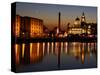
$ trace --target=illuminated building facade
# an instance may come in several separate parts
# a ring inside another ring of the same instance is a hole
[[[81,18],[81,20],[77,17],[75,20],[73,25],[69,27],[68,32],[68,34],[78,34],[78,35],[86,33],[84,34],[91,34],[91,26],[89,25],[87,25],[85,15],[83,11]]]
[[[43,33],[43,20],[35,18],[29,17],[26,16],[22,17],[18,15],[16,15],[16,16],[13,28],[13,33],[15,37],[28,38],[32,37],[30,38],[37,37],[41,37]]]
[[[21,17],[21,35],[20,33],[21,37],[25,37],[29,38],[30,36],[29,32],[30,34],[30,17]]]
[[[30,37],[39,37],[43,35],[43,20],[38,19],[34,18],[31,18],[30,23]]]
[[[13,23],[14,27],[13,25],[13,35],[16,37],[20,37],[20,30],[21,18],[18,14],[17,16],[16,14],[15,23]]]
[[[83,11],[81,18],[81,27],[84,27],[82,28],[86,27],[86,20],[84,12]]]
[[[68,33],[71,34],[81,34],[83,30],[81,27],[80,20],[78,17],[75,19],[74,25],[72,25],[69,29]]]

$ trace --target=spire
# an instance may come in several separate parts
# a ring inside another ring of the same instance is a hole
[[[83,11],[82,16],[85,16]]]
[[[86,20],[84,12],[83,11],[81,18],[81,27],[86,27]]]
[[[86,22],[85,15],[83,11],[81,18],[81,22]]]
[[[58,16],[58,27],[60,33],[60,29],[61,21],[61,13],[59,11]]]

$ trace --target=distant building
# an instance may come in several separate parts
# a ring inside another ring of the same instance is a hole
[[[43,26],[43,37],[47,37],[50,36],[50,31],[44,24]]]
[[[21,31],[20,35],[21,37],[25,37],[29,38],[30,36],[30,19],[32,18],[28,17],[24,16],[26,17],[21,17],[21,29],[20,27]]]
[[[30,25],[30,37],[39,37],[43,35],[43,20],[35,18],[31,18]]]
[[[84,30],[83,34],[84,33],[89,33],[90,35],[90,32],[88,30],[88,24],[87,26],[85,15],[83,11],[81,18],[81,28],[85,29]]]
[[[75,20],[73,25],[68,27],[69,29],[68,30],[68,34],[79,34],[77,35],[84,34],[91,34],[91,28],[90,27],[92,26],[87,25],[85,15],[83,11],[81,18],[81,20],[77,17]]]
[[[36,37],[41,37],[43,33],[43,20],[35,18],[29,17],[26,16],[22,17],[18,15],[16,15],[16,19],[14,23],[16,23],[14,25],[16,26],[13,26],[13,33],[15,37],[19,37],[23,38],[24,37],[28,38],[31,37],[31,38]]]
[[[13,27],[12,25],[13,29],[13,36],[18,37],[20,37],[20,29],[21,21],[21,17],[18,15],[17,14],[14,21],[16,22],[13,22]]]
[[[81,28],[80,19],[77,17],[75,20],[74,25],[73,25],[70,27],[69,28],[68,34],[81,34],[83,29]]]

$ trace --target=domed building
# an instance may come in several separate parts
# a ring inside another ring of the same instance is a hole
[[[87,25],[85,15],[83,11],[81,18],[77,17],[76,18],[73,25],[69,27],[68,32],[68,34],[75,34],[73,35],[78,34],[78,35],[86,33],[87,34],[91,34],[91,29],[89,25]]]
[[[68,33],[71,34],[81,34],[82,33],[81,22],[79,18],[80,17],[77,17],[74,22],[74,23],[69,29]]]

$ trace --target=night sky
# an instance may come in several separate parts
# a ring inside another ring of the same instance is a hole
[[[18,3],[20,2],[16,3],[16,14],[22,16],[26,16],[38,18],[43,20],[45,26],[49,28],[49,29],[53,29],[54,27],[58,25],[58,13],[61,12],[61,25],[62,29],[66,29],[67,23],[70,22],[72,26],[72,24],[73,24],[76,17],[79,17],[80,18],[83,12],[85,13],[86,21],[87,22],[91,22],[96,23],[97,21],[97,8],[95,7],[89,7],[83,6],[85,7],[80,6],[76,6],[62,5],[57,5],[51,4],[53,5],[49,4],[42,4],[26,3]]]

